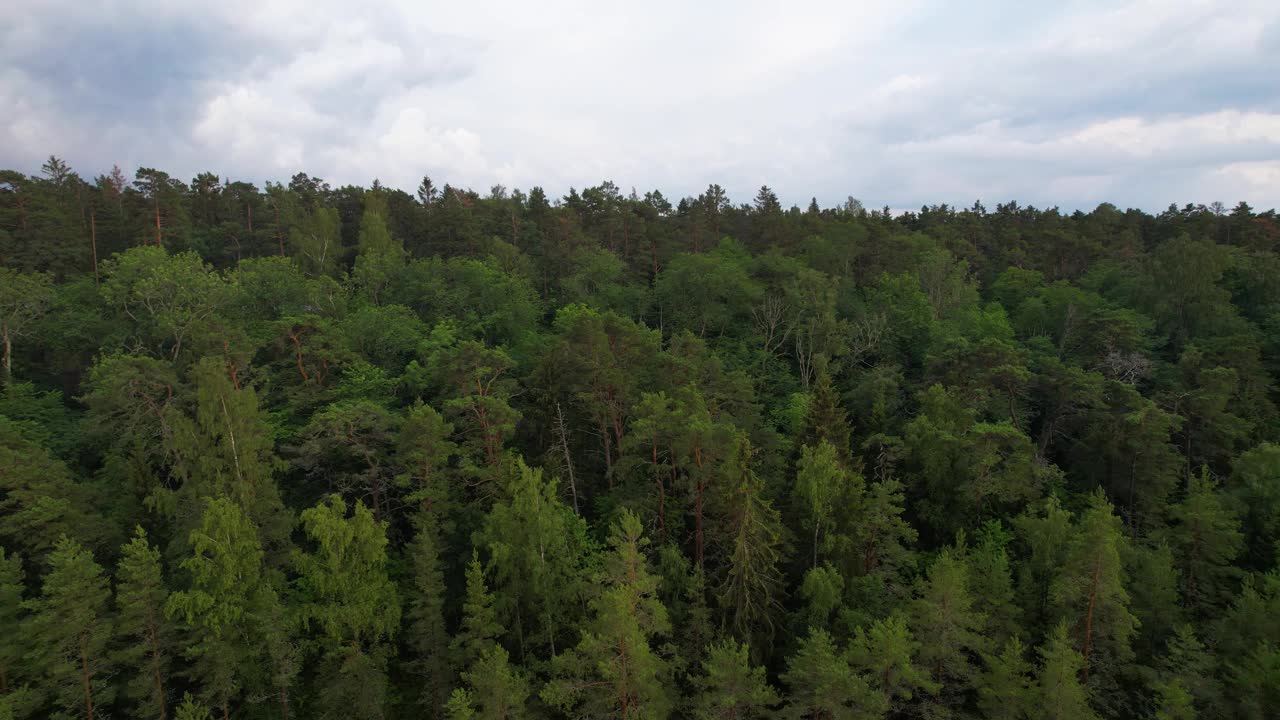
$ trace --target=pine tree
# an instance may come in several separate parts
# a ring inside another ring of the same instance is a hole
[[[1026,649],[1016,637],[1006,642],[1000,653],[985,656],[987,668],[980,680],[978,706],[987,720],[1025,720],[1034,716],[1035,707],[1031,679],[1031,667],[1026,658]]]
[[[508,651],[495,644],[484,652],[467,672],[462,673],[462,678],[468,687],[455,690],[449,699],[446,709],[448,719],[471,718],[478,720],[519,720],[526,715],[525,706],[529,691],[529,683],[519,671],[510,665]]]
[[[1065,562],[1072,535],[1071,514],[1063,509],[1055,497],[1051,496],[1034,513],[1028,512],[1015,518],[1013,525],[1025,550],[1018,572],[1018,595],[1023,614],[1024,627],[1039,629],[1049,627],[1053,608],[1053,590],[1054,584]]]
[[[750,665],[749,648],[733,640],[724,640],[711,645],[702,664],[703,674],[694,680],[699,690],[694,700],[693,716],[701,720],[744,720],[771,717],[774,708],[780,701],[777,692],[769,685],[764,668]]]
[[[1197,716],[1190,693],[1177,681],[1159,683],[1156,687],[1156,710],[1153,720],[1196,720]]]
[[[920,691],[930,693],[936,691],[937,685],[928,678],[928,673],[917,666],[914,661],[921,644],[916,641],[904,618],[895,616],[875,621],[869,628],[859,628],[849,648],[850,660],[853,667],[857,669],[881,692],[888,707],[898,711]]]
[[[299,572],[300,614],[306,624],[319,629],[322,665],[319,671],[319,716],[370,719],[383,718],[387,686],[386,663],[389,652],[385,643],[394,638],[400,622],[400,604],[387,570],[385,525],[375,521],[370,510],[358,501],[349,517],[347,503],[338,495],[331,495],[326,501],[301,513],[302,527],[317,549],[312,553],[295,553],[295,564]]]
[[[495,646],[503,628],[498,624],[477,552],[473,550],[472,559],[466,569],[466,595],[464,600],[462,622],[450,645],[456,667],[469,670],[480,657]]]
[[[22,630],[22,597],[24,593],[22,559],[15,553],[6,554],[4,548],[0,547],[0,636],[8,639],[0,645],[0,699],[19,691],[19,674],[24,669],[23,658],[27,650],[27,636]]]
[[[439,529],[437,512],[423,510],[414,517],[416,532],[406,551],[411,570],[411,591],[407,593],[405,616],[407,621],[406,638],[411,651],[410,668],[421,684],[422,689],[418,701],[427,717],[438,718],[448,698],[453,682],[453,674],[449,656],[449,635],[445,626],[444,611],[446,592],[444,576],[441,566],[443,540]]]
[[[167,686],[176,643],[172,626],[164,613],[169,593],[162,576],[159,550],[150,546],[145,531],[137,526],[134,538],[124,546],[117,571],[116,605],[117,609],[116,632],[122,646],[116,655],[117,662],[132,673],[126,688],[127,696],[136,704],[135,717],[168,718]]]
[[[190,693],[185,693],[181,704],[176,707],[175,720],[209,720],[210,716],[210,712],[209,708],[192,697]]]
[[[1215,661],[1190,625],[1179,625],[1168,640],[1167,647],[1157,663],[1158,676],[1163,684],[1177,686],[1190,694],[1193,708],[1219,708],[1224,706],[1221,685]]]
[[[935,686],[933,702],[952,707],[962,703],[965,693],[974,681],[976,670],[971,660],[985,649],[986,641],[982,634],[984,619],[969,591],[969,570],[966,562],[951,548],[941,554],[928,569],[927,578],[911,609],[911,625],[920,641],[920,647],[915,660],[931,674]]]
[[[1007,545],[1012,536],[996,521],[990,521],[978,532],[978,541],[969,551],[966,559],[970,572],[970,585],[972,597],[981,599],[984,621],[982,634],[993,648],[1002,645],[1016,634],[1019,628],[1019,610],[1015,602],[1015,594],[1010,559]]]
[[[1202,613],[1211,613],[1226,606],[1234,592],[1234,582],[1241,572],[1232,564],[1244,548],[1244,538],[1240,531],[1240,521],[1217,490],[1205,468],[1200,474],[1189,478],[1187,497],[1171,509],[1170,516],[1173,523],[1169,531],[1169,544],[1181,562],[1183,600],[1186,605]]]
[[[1097,716],[1090,706],[1088,689],[1080,682],[1079,676],[1084,666],[1083,658],[1072,646],[1068,638],[1068,629],[1066,623],[1060,623],[1049,636],[1044,647],[1040,651],[1042,665],[1038,680],[1037,701],[1035,707],[1038,716],[1047,720],[1097,720]]]
[[[457,446],[449,439],[454,430],[453,425],[445,421],[442,415],[428,405],[416,405],[409,412],[401,426],[397,442],[401,463],[406,469],[403,484],[410,486],[404,502],[417,502],[425,511],[439,511],[438,506],[449,497],[446,482],[449,461],[457,453]]]
[[[822,720],[870,720],[883,717],[889,711],[889,702],[885,695],[869,685],[868,680],[854,670],[845,655],[839,652],[830,634],[823,630],[815,629],[802,641],[798,650],[788,659],[786,671],[780,677],[789,688],[783,715],[788,718]]]
[[[31,647],[27,659],[43,676],[42,686],[49,691],[54,706],[62,713],[75,717],[93,718],[106,715],[114,696],[114,689],[109,681],[112,666],[108,652],[112,629],[109,613],[110,590],[108,580],[90,553],[74,540],[65,537],[58,541],[49,557],[49,570],[44,579],[40,596],[25,602],[23,606],[31,615],[24,633]]]
[[[555,653],[564,631],[576,623],[584,589],[582,568],[587,544],[585,521],[562,502],[554,480],[544,480],[542,472],[517,461],[506,490],[507,500],[495,504],[486,518],[478,543],[488,549],[495,590],[495,604],[501,623],[516,637],[522,657],[541,647]]]
[[[1130,642],[1138,623],[1128,608],[1129,597],[1124,585],[1124,575],[1120,554],[1125,542],[1122,524],[1100,489],[1091,498],[1089,507],[1080,518],[1062,570],[1053,587],[1053,597],[1069,628],[1083,658],[1082,679],[1088,685],[1092,673],[1097,683],[1101,678],[1112,682],[1121,663],[1127,662],[1132,655]]]
[[[612,528],[597,595],[591,602],[592,616],[576,649],[556,659],[555,668],[559,678],[548,685],[540,695],[546,703],[583,718],[638,718],[664,720],[674,705],[670,684],[670,664],[653,647],[653,640],[671,631],[666,609],[656,597],[658,579],[650,573],[643,549],[647,541],[643,538],[640,519],[629,511],[624,511]]]

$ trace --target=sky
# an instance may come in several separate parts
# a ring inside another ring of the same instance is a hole
[[[836,205],[851,195],[870,207],[917,208],[926,204],[1019,203],[1089,210],[1101,202],[1156,211],[1175,204],[1246,201],[1258,208],[1280,207],[1280,2],[1273,0],[950,2],[920,0],[819,2],[566,2],[360,2],[233,0],[197,4],[150,0],[6,0],[0,10],[0,166],[32,173],[52,153],[89,178],[112,168],[155,167],[186,180],[205,170],[232,180],[284,181],[301,170],[335,185],[381,183],[413,192],[422,177],[476,189],[544,187],[552,196],[610,179],[625,191],[659,189],[670,198],[689,196],[719,182],[736,202],[746,202],[766,183],[788,204]]]

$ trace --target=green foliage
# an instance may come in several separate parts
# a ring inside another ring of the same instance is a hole
[[[1070,214],[1015,205],[868,212],[859,202],[791,209],[767,186],[741,205],[715,184],[694,198],[624,191],[607,181],[551,199],[542,188],[473,190],[424,179],[416,196],[387,187],[331,186],[304,173],[262,189],[202,171],[187,184],[151,167],[85,180],[53,157],[36,177],[0,170],[0,342],[0,718],[69,717],[94,717],[811,718],[1262,718],[1274,713],[1280,640],[1280,415],[1274,389],[1280,373],[1280,225],[1274,211],[1187,206],[1152,215],[1109,205]]]
[[[169,592],[164,582],[159,551],[149,544],[145,531],[138,527],[132,540],[124,546],[117,572],[115,631],[121,647],[114,660],[131,675],[126,687],[127,694],[136,704],[135,717],[165,718],[168,704],[167,686],[177,645],[174,629],[164,614]]]
[[[647,542],[643,535],[640,521],[634,514],[625,511],[612,528],[609,540],[610,548],[597,581],[596,596],[590,601],[591,615],[576,649],[556,658],[557,679],[541,692],[544,702],[581,717],[667,718],[674,704],[671,692],[669,663],[652,645],[655,638],[667,635],[671,629],[666,609],[656,595],[658,579],[650,573],[643,549]]]
[[[780,677],[789,688],[784,716],[796,718],[829,718],[833,720],[848,720],[883,717],[889,709],[889,700],[854,669],[843,653],[839,652],[831,636],[824,630],[814,629],[801,644],[796,653],[789,658],[786,671]]]
[[[110,583],[91,553],[73,539],[63,537],[55,545],[48,559],[49,569],[43,580],[40,595],[24,602],[23,607],[31,615],[24,629],[29,645],[26,661],[41,678],[39,686],[47,695],[56,717],[93,717],[98,708],[110,707],[116,690],[109,679],[113,669],[109,651],[113,625],[109,611]]]
[[[1097,717],[1089,705],[1089,691],[1080,681],[1078,676],[1084,666],[1084,661],[1080,654],[1072,648],[1066,623],[1059,623],[1040,650],[1042,665],[1038,680],[1038,690],[1034,705],[1037,716],[1057,720],[1092,720]]]
[[[305,625],[315,625],[321,632],[322,673],[319,693],[329,714],[363,718],[382,718],[387,684],[385,669],[387,649],[385,643],[398,634],[401,610],[396,590],[387,573],[385,526],[375,521],[371,511],[358,501],[349,517],[347,504],[336,494],[323,503],[301,513],[302,526],[315,547],[314,552],[295,554],[300,599],[299,616]]]
[[[699,690],[695,703],[694,716],[702,720],[725,720],[769,717],[773,707],[780,701],[780,697],[767,681],[764,668],[751,665],[748,647],[730,639],[708,647],[707,657],[702,664],[703,674],[696,679]]]

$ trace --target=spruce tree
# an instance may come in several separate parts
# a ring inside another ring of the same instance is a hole
[[[806,419],[804,441],[806,445],[816,446],[825,441],[834,448],[841,463],[847,471],[857,471],[852,453],[852,433],[851,426],[832,381],[827,362],[823,359],[816,363],[816,373],[808,415]]]
[[[39,685],[49,693],[53,707],[69,716],[86,718],[105,717],[114,697],[114,689],[109,680],[112,668],[109,652],[112,630],[112,619],[109,613],[110,592],[109,581],[89,551],[74,540],[63,536],[55,545],[49,557],[49,570],[44,578],[40,595],[25,602],[23,606],[31,615],[25,630],[30,647],[27,659],[43,678]]]
[[[21,632],[22,616],[22,597],[24,593],[22,558],[15,553],[6,553],[4,548],[0,546],[0,635],[8,639],[0,645],[0,696],[4,696],[17,689],[18,678],[17,674],[22,667],[22,659],[25,652],[26,636]]]
[[[116,632],[121,644],[116,657],[119,664],[130,673],[126,686],[126,694],[135,705],[134,717],[168,718],[167,688],[176,645],[174,629],[164,612],[169,593],[163,579],[159,550],[150,546],[144,529],[136,527],[134,538],[122,549],[122,558],[117,569],[116,605],[117,609]]]
[[[412,656],[408,667],[421,684],[421,691],[417,700],[427,717],[438,718],[451,690],[454,675],[449,656],[450,641],[444,618],[444,607],[447,599],[444,575],[441,565],[443,540],[438,524],[437,508],[431,511],[423,509],[415,515],[414,524],[416,531],[406,550],[407,559],[410,566],[410,590],[406,595],[405,617],[406,621],[406,640]]]
[[[722,570],[717,596],[728,626],[737,638],[766,651],[771,649],[784,588],[779,565],[783,557],[783,529],[779,514],[765,496],[763,483],[751,467],[753,452],[745,438],[739,441],[739,448],[730,462],[731,486],[724,489],[723,514],[718,524],[718,549]]]
[[[466,593],[463,606],[462,622],[450,645],[456,667],[467,670],[489,650],[495,646],[503,628],[498,624],[477,552],[473,550],[472,558],[466,569]]]

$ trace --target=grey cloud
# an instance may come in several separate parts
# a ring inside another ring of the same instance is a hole
[[[0,119],[0,164],[33,170],[50,151],[96,173],[117,160],[166,167],[182,177],[206,169],[239,178],[279,180],[300,169],[338,183],[382,181],[410,187],[423,173],[472,186],[544,184],[553,194],[611,177],[622,187],[660,188],[669,195],[692,194],[717,181],[743,202],[767,182],[788,202],[837,202],[850,193],[876,206],[916,207],[923,203],[1010,199],[1077,208],[1105,198],[1150,208],[1216,189],[1266,202],[1272,163],[1280,164],[1280,130],[1267,119],[1280,113],[1273,68],[1280,66],[1280,9],[1264,2],[1175,5],[1074,3],[1049,11],[1030,3],[855,5],[837,2],[783,12],[768,2],[693,11],[661,0],[641,11],[568,2],[488,8],[487,18],[451,3],[376,4],[370,7],[236,0],[200,11],[125,4],[84,9],[52,0],[19,8],[20,23],[0,32],[0,101],[14,104],[11,120]],[[1251,134],[1231,130],[1240,117],[1250,118]]]

